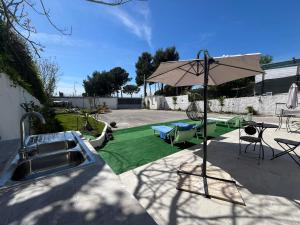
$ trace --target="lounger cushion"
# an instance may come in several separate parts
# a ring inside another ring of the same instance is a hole
[[[151,128],[155,131],[160,132],[160,138],[165,139],[166,139],[168,134],[172,129],[173,131],[173,128],[168,126],[161,125],[159,126],[152,126]]]

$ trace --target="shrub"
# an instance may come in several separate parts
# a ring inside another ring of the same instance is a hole
[[[253,115],[257,115],[258,114],[257,111],[252,107],[254,106],[247,106],[246,109],[247,112],[253,114]]]
[[[188,95],[188,101],[191,102],[200,101],[204,99],[202,97],[201,94],[194,92],[189,92]]]
[[[177,97],[175,96],[172,97],[174,107],[174,111],[177,104]]]
[[[225,104],[224,105],[225,101],[225,96],[220,96],[218,99],[221,109],[220,112],[222,112],[222,110]]]
[[[114,121],[110,123],[110,126],[114,128],[116,127],[116,121],[115,123]]]
[[[20,85],[41,102],[45,104],[47,101],[47,99],[37,68],[30,51],[24,41],[18,37],[16,33],[7,30],[4,26],[0,20],[0,72],[6,73],[14,83]]]
[[[32,128],[34,132],[39,134],[46,133],[50,133],[63,131],[63,128],[59,121],[55,118],[55,110],[48,105],[46,104],[45,106],[41,107],[37,105],[32,101],[28,103],[23,103],[20,105],[26,112],[37,111],[35,112],[40,112],[44,117],[46,121],[46,124],[41,124],[40,121],[35,118],[32,119]]]

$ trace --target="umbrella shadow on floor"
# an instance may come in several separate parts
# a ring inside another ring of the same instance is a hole
[[[299,175],[299,168],[287,154],[274,160],[270,160],[272,156],[272,151],[265,146],[264,145],[265,153],[265,159],[258,161],[258,148],[254,153],[253,149],[248,149],[246,154],[244,150],[247,144],[242,144],[242,152],[239,156],[239,143],[230,143],[215,141],[214,139],[208,146],[208,162],[215,166],[219,167],[231,175],[233,179],[237,181],[240,185],[247,189],[252,193],[257,194],[285,197],[291,200],[300,200],[300,194],[299,190],[300,184],[300,179],[296,179]],[[193,153],[201,157],[203,152],[200,150]],[[282,150],[274,149],[275,154],[283,151]]]
[[[178,165],[183,162],[194,164],[201,164],[201,159],[197,156],[202,156],[202,145],[197,145],[193,155],[190,151],[175,154],[149,164],[141,168],[131,171],[135,176],[136,181],[132,187],[132,194],[139,200],[143,206],[158,223],[173,225],[190,224],[207,224],[236,224],[243,223],[260,224],[264,222],[271,224],[276,221],[282,224],[290,224],[300,222],[295,215],[295,208],[300,209],[300,206],[297,200],[297,191],[299,186],[299,182],[291,183],[292,178],[287,179],[278,185],[282,178],[278,178],[274,180],[274,176],[282,176],[281,170],[277,175],[272,174],[280,167],[285,168],[285,164],[289,164],[287,169],[292,171],[295,174],[299,172],[297,167],[287,158],[283,164],[280,159],[278,162],[269,160],[257,165],[257,160],[252,158],[244,157],[237,158],[238,154],[238,144],[219,142],[213,140],[208,147],[208,162],[220,168],[231,175],[239,184],[238,190],[247,189],[241,193],[247,206],[243,206],[213,199],[207,199],[200,195],[176,190]],[[265,210],[273,206],[277,207],[277,212]],[[126,184],[130,177],[121,180]],[[286,197],[288,201],[284,199],[273,197],[274,196]],[[271,195],[267,199],[260,195]],[[207,213],[207,209],[211,209],[211,213]],[[185,153],[188,157],[182,158]],[[284,191],[280,191],[281,186]],[[288,189],[293,188],[293,192]],[[223,190],[225,194],[228,191]],[[222,213],[218,213],[221,209]],[[279,187],[272,187],[274,185]]]

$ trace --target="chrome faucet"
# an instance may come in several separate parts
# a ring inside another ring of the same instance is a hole
[[[21,143],[21,147],[19,151],[20,160],[22,160],[26,158],[25,155],[26,148],[25,143],[25,137],[26,139],[25,132],[25,119],[30,116],[34,116],[38,118],[42,124],[44,124],[46,123],[45,119],[41,113],[37,112],[27,112],[21,117],[20,122],[20,129]]]

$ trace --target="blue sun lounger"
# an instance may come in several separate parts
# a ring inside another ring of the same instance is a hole
[[[196,132],[196,128],[195,125],[191,124],[190,124],[179,127],[181,126],[176,126],[175,128],[167,126],[162,125],[160,126],[154,126],[150,127],[153,129],[155,135],[155,132],[159,132],[160,136],[160,138],[164,139],[168,139],[171,141],[171,145],[178,143],[185,142],[191,139],[195,136]]]
[[[160,138],[162,139],[166,139],[168,138],[168,134],[173,130],[176,129],[168,126],[161,125],[157,125],[159,126],[153,126],[150,128],[154,131],[154,135],[156,131],[157,132],[160,134]]]

